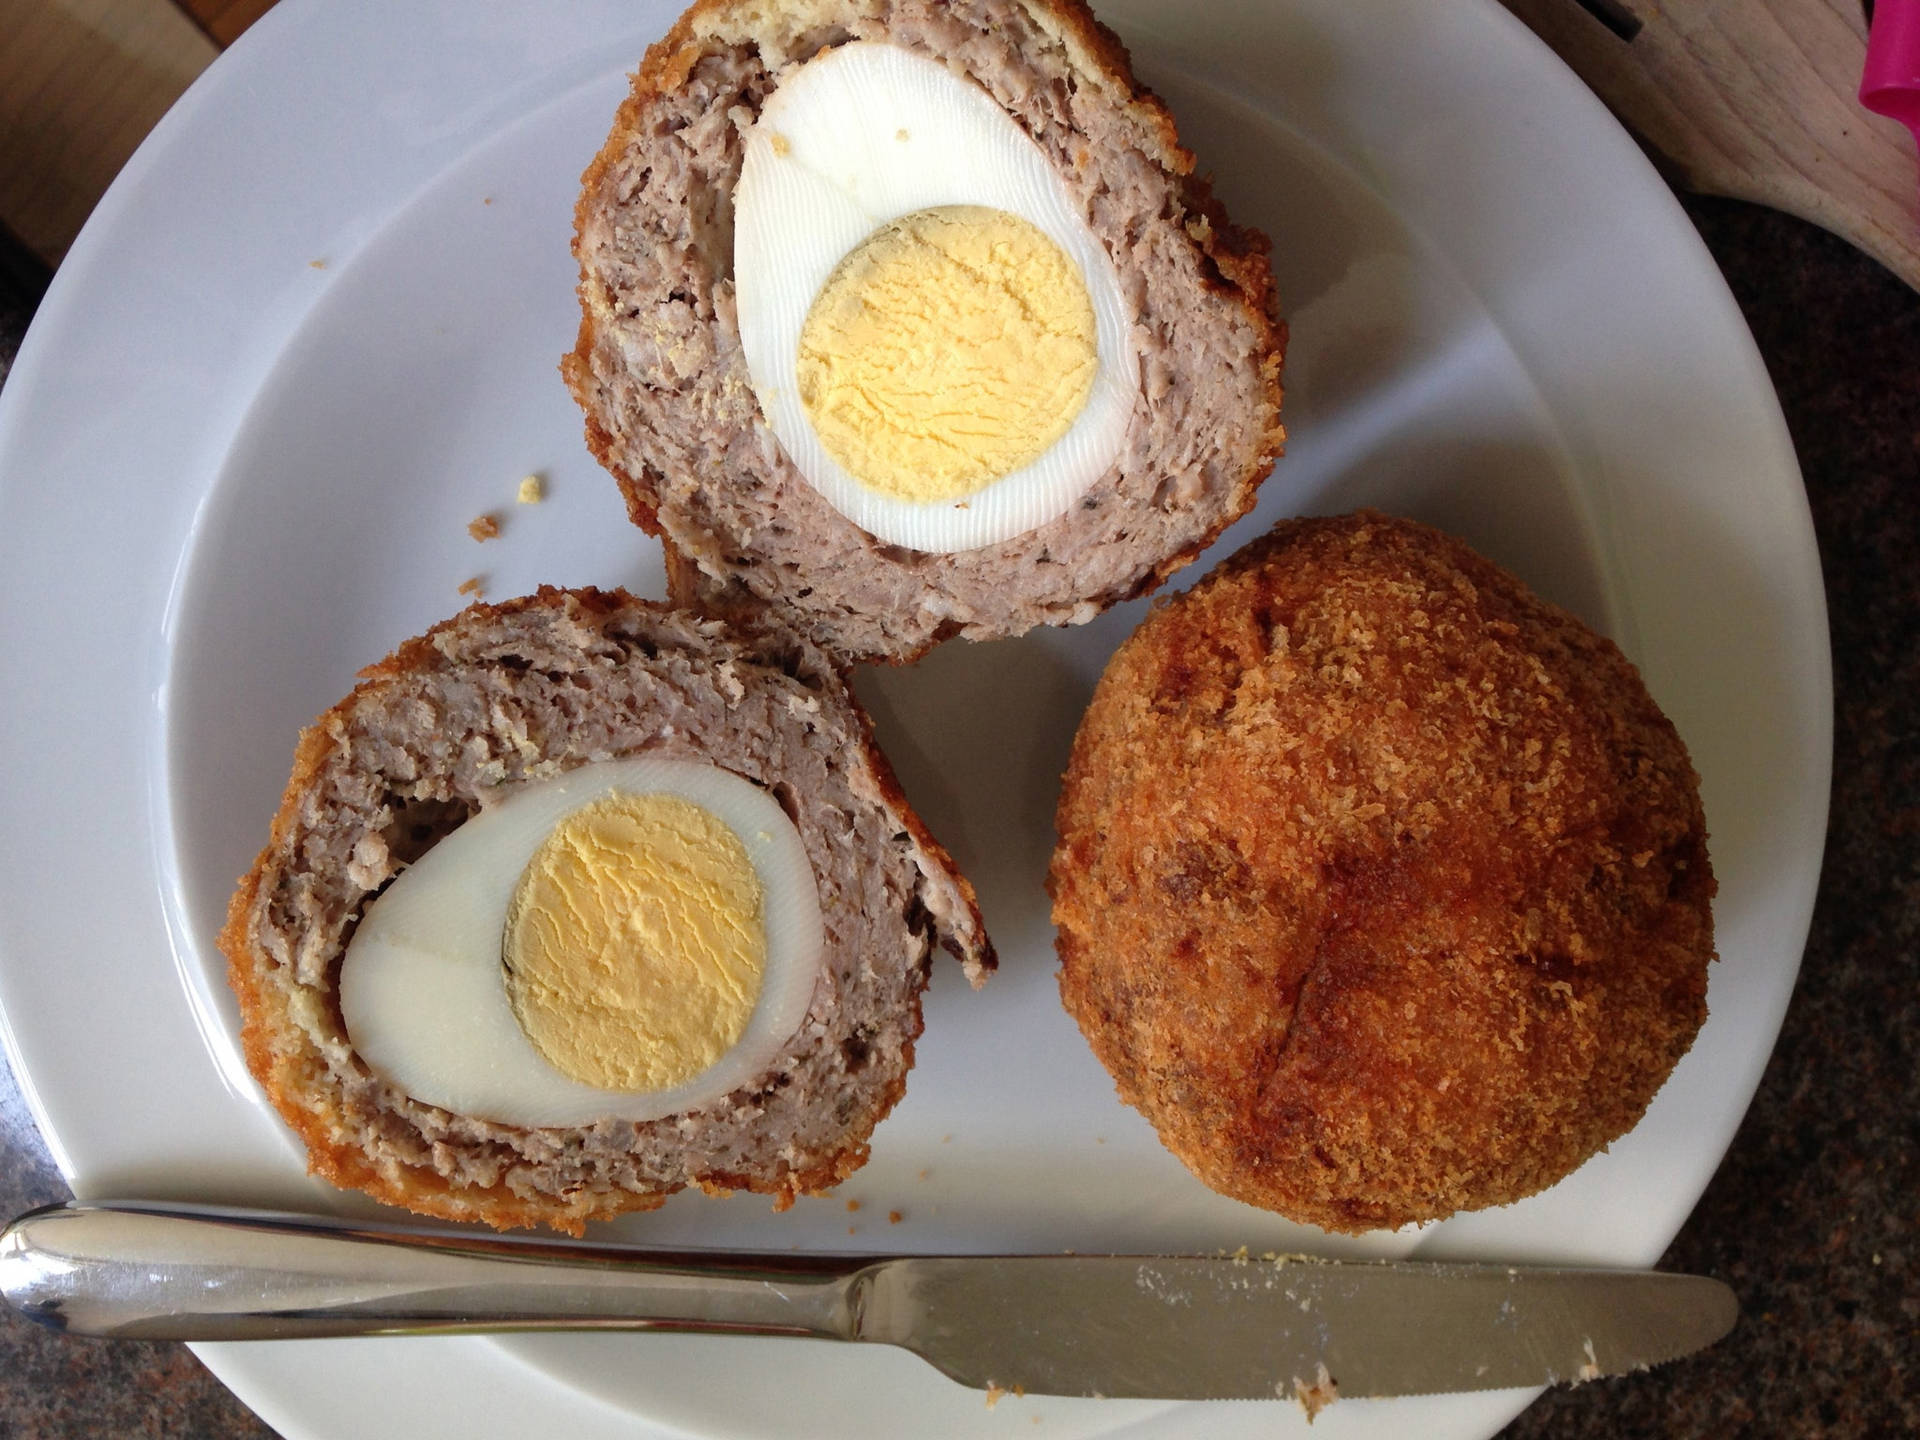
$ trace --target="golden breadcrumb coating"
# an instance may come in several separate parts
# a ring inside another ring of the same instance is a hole
[[[1112,659],[1080,728],[1065,779],[1051,876],[1063,999],[1126,1100],[1150,1118],[1167,1147],[1216,1191],[1331,1230],[1361,1232],[1513,1201],[1554,1183],[1636,1123],[1704,1020],[1714,889],[1696,777],[1681,741],[1618,649],[1453,538],[1412,522],[1365,514],[1284,523],[1148,618]]]

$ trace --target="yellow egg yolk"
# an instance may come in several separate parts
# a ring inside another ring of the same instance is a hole
[[[559,823],[527,863],[508,910],[503,955],[510,1004],[523,1031],[544,1059],[570,1078],[606,1089],[638,1092],[664,1089],[690,1079],[719,1060],[744,1032],[762,986],[767,952],[761,883],[737,834],[709,810],[672,794],[615,794],[577,810]]]
[[[1067,255],[1042,230],[1018,216],[983,206],[949,206],[915,212],[879,228],[840,262],[815,300],[801,333],[797,369],[800,398],[826,451],[857,481],[884,495],[915,502],[959,500],[1036,460],[1069,429],[1091,392],[1097,369],[1095,315],[1084,281]]]

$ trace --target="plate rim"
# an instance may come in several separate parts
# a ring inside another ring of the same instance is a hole
[[[14,404],[0,403],[0,513],[16,496],[7,487],[4,459],[17,440],[16,432],[27,426],[26,403],[18,397],[46,384],[46,373],[57,366],[64,318],[75,306],[84,307],[89,278],[110,262],[112,248],[137,217],[143,197],[160,178],[165,165],[180,163],[180,149],[188,144],[200,119],[244,82],[247,69],[265,64],[275,48],[291,45],[300,29],[321,25],[322,6],[315,0],[282,0],[281,6],[203,76],[149,138],[96,211],[54,283],[41,312],[50,318],[30,331],[6,391]],[[25,1047],[13,1024],[14,1005],[6,1004],[6,978],[15,963],[0,949],[0,1039],[17,1076],[25,1102],[46,1139],[63,1174],[72,1182],[86,1168],[84,1160],[67,1152],[51,1122],[51,1111],[23,1060]],[[268,1393],[253,1383],[256,1371],[228,1346],[196,1347],[226,1383],[264,1415],[277,1409]],[[1730,294],[1713,269],[1704,246],[1669,195],[1674,213],[1682,217],[1681,229],[1698,248],[1698,260],[1706,266],[1715,302],[1730,314],[1744,337],[1747,331]],[[1513,16],[1489,0],[1480,0],[1464,10],[1513,28],[1551,64],[1560,65]],[[1791,443],[1763,364],[1748,335],[1746,363],[1756,373],[1791,462]],[[1823,740],[1813,737],[1831,766],[1831,656],[1822,646],[1823,669],[1814,684],[1829,723]],[[1817,862],[1804,880],[1806,904],[1794,949],[1803,947],[1819,873]],[[225,427],[225,440],[230,443],[241,413],[216,412],[212,427],[218,430],[223,417],[234,422]],[[1818,786],[1820,830],[1824,831],[1827,775],[1823,772]],[[1765,1051],[1758,1058],[1742,1110],[1749,1101],[1766,1059]],[[1789,980],[1769,1034],[1776,1034],[1792,986]],[[1818,577],[1818,552],[1811,549],[1812,533],[1808,517],[1804,537]],[[632,1433],[639,1418],[619,1411],[625,1433]],[[1824,597],[1817,584],[1814,591],[1821,607],[1817,618],[1825,635]],[[656,1],[650,8],[670,17],[678,6]],[[289,1436],[320,1431],[285,1425]],[[626,13],[629,32],[648,27],[632,23],[631,11]],[[254,376],[251,388],[257,388],[268,372],[263,370]],[[589,1400],[586,1395],[567,1387],[567,1393]],[[1586,93],[1586,99],[1597,111],[1599,103]],[[250,1397],[249,1390],[260,1394],[260,1404]],[[280,1424],[298,1417],[282,1417],[272,1423]],[[1803,489],[1800,496],[1803,513],[1806,502]],[[298,330],[297,316],[288,333]],[[483,134],[475,137],[476,144],[488,138]],[[493,1357],[503,1353],[492,1347]]]

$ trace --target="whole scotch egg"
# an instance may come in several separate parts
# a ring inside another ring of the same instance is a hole
[[[977,985],[994,965],[970,887],[906,805],[857,703],[821,652],[778,628],[744,632],[615,592],[546,590],[520,601],[472,607],[398,650],[304,732],[270,840],[235,894],[222,936],[249,1066],[324,1178],[428,1215],[580,1232],[585,1221],[654,1206],[685,1186],[770,1193],[778,1206],[830,1187],[864,1163],[871,1131],[903,1094],[934,950],[951,949]]]
[[[664,538],[675,599],[727,616],[770,610],[839,658],[908,661],[950,635],[984,639],[1085,620],[1160,583],[1248,509],[1283,440],[1278,418],[1283,343],[1263,237],[1232,225],[1194,172],[1164,106],[1134,82],[1123,48],[1076,0],[703,0],[648,53],[602,151],[586,172],[575,224],[583,323],[562,371],[586,415],[588,445],[619,481],[634,521]]]
[[[1622,651],[1454,537],[1408,520],[1366,513],[1284,521],[1148,617],[1112,657],[1077,733],[1061,793],[1050,876],[1063,1002],[1127,1101],[1199,1180],[1225,1195],[1334,1232],[1392,1228],[1515,1201],[1556,1183],[1635,1125],[1705,1023],[1715,887],[1698,781],[1683,741]]]

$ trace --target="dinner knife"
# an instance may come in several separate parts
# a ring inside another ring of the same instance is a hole
[[[1274,1255],[859,1256],[658,1251],[491,1237],[455,1231],[380,1229],[301,1215],[133,1203],[48,1207],[22,1216],[0,1234],[0,1292],[19,1313],[68,1334],[121,1338],[207,1340],[539,1330],[658,1330],[800,1336],[901,1345],[964,1385],[1016,1393],[1145,1398],[1299,1398],[1312,1410],[1336,1396],[1389,1396],[1573,1382],[1645,1368],[1712,1343],[1733,1328],[1739,1308],[1731,1290],[1711,1278],[1666,1273],[1454,1263],[1342,1262]]]

